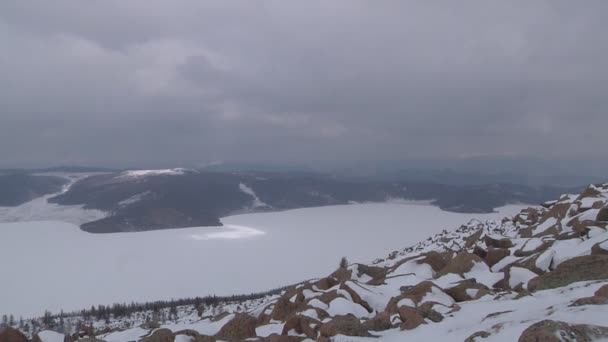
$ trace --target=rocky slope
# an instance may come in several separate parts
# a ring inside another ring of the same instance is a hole
[[[497,222],[472,221],[452,231],[445,231],[415,245],[393,253],[368,265],[360,264],[344,265],[328,276],[295,285],[277,295],[236,303],[227,303],[211,308],[181,307],[172,319],[161,324],[150,321],[151,312],[143,312],[129,318],[113,317],[104,322],[96,321],[90,329],[83,329],[76,337],[95,334],[97,339],[107,341],[302,341],[306,340],[329,341],[396,341],[413,340],[488,341],[589,341],[608,338],[608,184],[590,186],[579,195],[564,195],[557,200],[523,210],[516,216]],[[45,331],[43,342],[64,336]]]

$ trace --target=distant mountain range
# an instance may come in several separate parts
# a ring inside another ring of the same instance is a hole
[[[37,197],[53,193],[59,193],[47,201],[60,205],[81,205],[86,209],[96,209],[108,213],[107,217],[80,225],[83,230],[94,233],[105,233],[202,226],[221,226],[220,217],[247,212],[276,211],[299,208],[347,204],[355,202],[381,202],[393,200],[425,200],[447,211],[475,213],[491,212],[497,207],[514,203],[540,203],[564,193],[579,192],[582,187],[537,187],[509,184],[470,185],[462,186],[420,181],[390,181],[343,178],[315,173],[293,172],[214,172],[190,169],[137,170],[97,172],[75,181],[72,172],[101,171],[96,169],[65,168],[61,169],[45,169],[46,173],[23,172],[0,175],[0,205],[5,206],[16,206]]]

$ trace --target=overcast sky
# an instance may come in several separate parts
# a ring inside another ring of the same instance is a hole
[[[418,158],[524,157],[608,159],[606,140],[608,136],[608,1],[368,1],[308,0],[304,1],[96,0],[1,0],[0,9],[0,165],[195,163],[224,160],[297,162],[379,160]]]

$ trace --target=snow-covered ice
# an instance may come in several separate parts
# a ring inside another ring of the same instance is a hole
[[[522,207],[508,206],[500,209],[499,213],[483,215],[450,213],[431,206],[389,203],[312,208],[270,213],[240,215],[223,218],[224,227],[200,227],[132,233],[92,234],[82,231],[74,224],[55,221],[1,223],[0,260],[5,260],[2,271],[11,275],[0,284],[0,300],[2,311],[18,316],[41,315],[46,308],[53,311],[81,309],[93,305],[210,295],[226,295],[264,291],[330,273],[336,268],[341,257],[346,256],[350,262],[369,262],[377,257],[413,244],[444,229],[452,229],[474,217],[483,219],[510,216]]]

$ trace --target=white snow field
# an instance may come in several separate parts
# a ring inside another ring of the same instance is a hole
[[[1,223],[0,258],[3,264],[3,276],[0,285],[0,312],[20,316],[41,315],[46,308],[55,312],[62,309],[67,311],[89,307],[93,305],[211,295],[226,295],[265,291],[329,273],[336,268],[341,257],[346,256],[350,262],[369,262],[390,252],[413,244],[444,229],[454,229],[474,218],[482,219],[501,218],[518,212],[523,206],[514,205],[503,207],[495,214],[462,214],[446,212],[434,206],[397,203],[361,204],[292,210],[282,212],[240,215],[223,218],[224,227],[200,227],[132,233],[92,234],[82,231],[73,223],[55,221],[13,222]],[[56,219],[77,221],[90,214],[71,207],[69,215],[59,215]],[[0,221],[17,221],[19,209],[14,209],[9,219],[0,217]],[[34,207],[19,219],[37,219]]]

